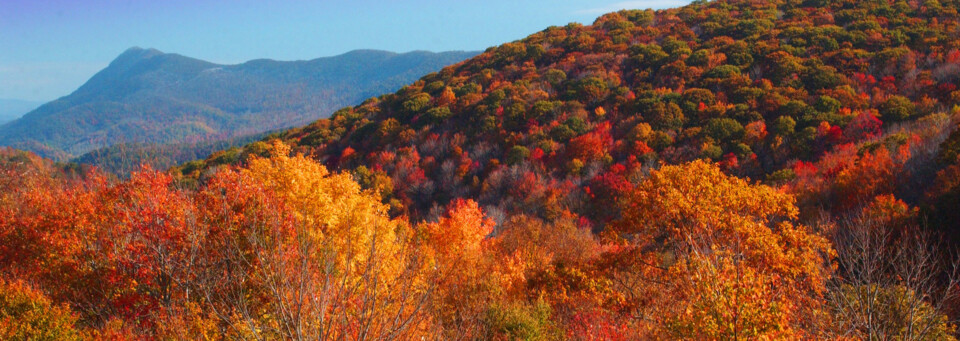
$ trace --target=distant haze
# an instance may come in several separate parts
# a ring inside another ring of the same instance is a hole
[[[71,0],[2,0],[0,4],[0,98],[48,101],[67,95],[109,63],[111,59],[131,46],[152,47],[222,64],[232,64],[259,58],[282,60],[303,60],[340,54],[355,49],[377,49],[401,52],[416,50],[442,51],[459,50],[479,50],[518,39],[549,26],[572,22],[591,23],[599,14],[623,8],[665,8],[685,4],[684,0],[642,1],[535,0],[444,1],[436,0],[388,1],[369,0],[335,1],[171,0],[167,1]]]
[[[36,108],[42,104],[41,102],[37,102],[11,99],[4,99],[0,98],[0,124],[6,123],[22,116],[28,112]]]

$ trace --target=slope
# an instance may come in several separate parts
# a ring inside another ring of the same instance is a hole
[[[599,228],[619,214],[613,208],[619,193],[656,166],[704,158],[719,163],[728,173],[778,184],[797,180],[798,172],[842,147],[854,151],[852,165],[865,153],[887,148],[892,156],[902,147],[936,149],[955,125],[960,62],[956,1],[942,2],[940,7],[903,3],[715,1],[660,11],[624,11],[601,16],[591,27],[577,24],[549,28],[521,40],[494,47],[463,63],[426,76],[396,92],[339,110],[333,117],[281,133],[280,138],[331,167],[351,171],[371,187],[381,187],[385,202],[392,203],[396,213],[428,219],[453,198],[475,198],[501,222],[511,212],[551,219],[568,210],[586,218],[583,223]],[[206,165],[193,164],[185,169],[190,177],[216,163],[243,161],[241,156],[264,151],[262,142],[214,154]],[[850,208],[838,198],[811,196],[820,207]],[[916,205],[931,176],[921,185],[902,186]],[[850,201],[869,200],[869,195],[859,194]],[[924,172],[931,174],[943,166],[929,166]],[[928,165],[930,157],[910,162]],[[815,165],[827,171],[838,164]],[[890,178],[892,185],[909,176]]]

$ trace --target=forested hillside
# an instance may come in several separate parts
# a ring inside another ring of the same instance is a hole
[[[122,338],[376,339],[613,340],[676,339],[956,339],[960,280],[955,249],[960,243],[960,90],[960,1],[758,1],[716,0],[661,11],[635,10],[604,14],[591,25],[552,27],[426,76],[392,94],[372,98],[320,120],[162,172],[143,167],[124,181],[110,181],[95,171],[66,169],[21,152],[5,159],[0,186],[0,272],[1,311],[15,318],[0,329],[27,336],[31,330],[54,330],[59,337]]]
[[[591,26],[571,25],[550,28],[519,41],[493,48],[465,63],[431,74],[399,91],[336,112],[333,117],[281,133],[281,139],[332,168],[352,172],[364,182],[392,189],[382,194],[396,211],[417,219],[436,216],[437,209],[458,196],[476,199],[502,223],[508,214],[522,213],[550,219],[566,209],[582,216],[597,230],[616,217],[611,200],[658,163],[677,164],[703,158],[717,163],[729,174],[775,184],[805,184],[809,175],[829,182],[810,184],[818,200],[809,204],[840,212],[885,191],[919,204],[935,170],[953,163],[951,150],[935,165],[930,163],[939,145],[955,127],[956,105],[960,104],[960,57],[956,6],[875,2],[771,3],[717,1],[662,12],[632,11],[604,15]],[[907,166],[919,179],[854,170],[864,159]],[[240,149],[215,155],[213,160],[242,161]],[[266,150],[263,143],[250,145],[245,152]],[[185,173],[199,169],[191,163]]]
[[[46,104],[17,120],[0,127],[0,145],[33,151],[47,157],[64,160],[119,143],[139,144],[199,143],[231,138],[299,125],[327,116],[339,107],[356,104],[368,97],[395,90],[424,74],[473,56],[475,52],[455,52],[433,53],[420,51],[398,54],[384,51],[360,50],[337,56],[304,61],[283,62],[270,60],[255,60],[236,65],[221,65],[150,49],[130,48],[72,94]]]
[[[189,142],[162,144],[136,143],[119,143],[92,151],[70,160],[79,164],[93,166],[104,172],[121,177],[125,177],[142,166],[147,165],[155,169],[168,169],[192,161],[206,158],[213,153],[258,141],[268,135],[268,132],[259,134],[245,135],[229,138],[222,138]]]

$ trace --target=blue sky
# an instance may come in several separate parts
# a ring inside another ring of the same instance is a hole
[[[378,49],[400,52],[415,50],[480,50],[524,37],[552,25],[564,25],[570,22],[591,23],[600,14],[624,8],[663,8],[680,6],[688,2],[684,0],[595,1],[573,0],[505,0],[459,1],[422,0],[401,1],[369,0],[335,1],[276,0],[272,1],[226,0],[1,0],[0,5],[0,98],[47,101],[69,94],[123,51],[132,46],[157,49],[219,63],[237,63],[252,59],[301,60],[334,55],[361,48]]]

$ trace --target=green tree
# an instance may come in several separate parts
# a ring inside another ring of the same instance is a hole
[[[897,122],[905,120],[911,116],[916,112],[915,104],[906,97],[896,95],[890,97],[880,105],[879,110],[882,120],[886,122]]]

